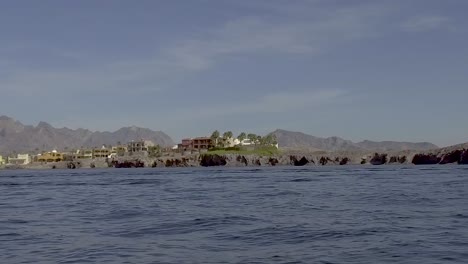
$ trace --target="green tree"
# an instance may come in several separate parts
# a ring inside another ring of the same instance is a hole
[[[230,131],[226,131],[228,132],[223,133],[223,139],[228,139],[233,137],[233,133]]]
[[[274,140],[274,136],[271,134],[266,135],[263,139],[262,144],[263,145],[273,145],[274,143],[273,144]]]
[[[247,138],[252,142],[250,143],[254,144],[257,138],[257,135],[252,133],[249,133],[247,136]]]
[[[242,132],[242,134],[241,132],[237,138],[241,141],[247,138],[247,136],[245,132]]]
[[[224,147],[226,147],[228,144],[229,138],[230,140],[233,136],[233,133],[230,131],[226,131],[228,132],[223,133],[222,142]]]
[[[151,157],[159,157],[161,153],[161,147],[158,145],[154,146],[149,146],[148,149],[148,156]]]
[[[256,139],[256,144],[264,145],[264,142],[262,136],[258,135]]]
[[[215,147],[219,146],[218,145],[218,141],[220,136],[220,132],[217,130],[215,130],[212,134],[210,138],[211,138],[214,143]]]

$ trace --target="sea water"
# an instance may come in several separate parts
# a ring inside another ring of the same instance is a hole
[[[33,171],[22,170],[0,171],[0,263],[426,263],[468,263],[468,166],[438,166],[428,167],[364,166],[319,167],[225,168],[119,169],[96,170],[92,169]]]

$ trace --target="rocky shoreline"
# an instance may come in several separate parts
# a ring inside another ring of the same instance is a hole
[[[152,158],[143,156],[133,157],[121,157],[111,160],[105,159],[85,160],[64,162],[48,163],[32,163],[25,166],[5,167],[8,169],[65,169],[94,168],[133,168],[150,167],[154,168],[169,167],[212,167],[216,166],[233,167],[242,167],[249,166],[253,167],[264,166],[309,166],[346,165],[383,165],[400,164],[429,165],[442,164],[468,164],[468,144],[467,144],[425,152],[420,152],[408,151],[393,153],[370,153],[354,152],[320,153],[286,153],[269,156],[231,154],[221,155],[207,153],[184,156],[175,156]]]

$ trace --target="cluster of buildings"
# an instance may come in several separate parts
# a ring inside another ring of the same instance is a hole
[[[140,140],[128,142],[127,144],[114,146],[103,146],[100,148],[82,148],[67,152],[61,152],[54,150],[33,155],[29,154],[17,154],[7,157],[0,156],[0,166],[9,165],[26,165],[33,162],[44,163],[66,161],[73,161],[87,159],[97,159],[112,158],[120,156],[132,155],[136,153],[140,155],[154,155],[154,150],[157,149],[158,153],[188,153],[204,152],[216,146],[226,148],[238,146],[249,147],[259,144],[259,142],[253,142],[249,139],[240,140],[236,138],[213,139],[209,137],[184,138],[180,143],[171,148],[161,149],[151,141]],[[275,146],[278,147],[277,143]]]
[[[173,147],[174,150],[185,151],[202,151],[207,150],[215,146],[221,145],[225,148],[239,146],[249,146],[257,144],[249,139],[240,140],[236,138],[218,139],[223,141],[221,142],[215,142],[215,139],[208,137],[197,137],[195,138],[190,138],[182,139],[181,143],[180,143]]]
[[[152,141],[139,140],[141,141],[133,141],[129,142],[125,145],[111,146],[110,147],[104,146],[100,148],[82,148],[68,152],[61,152],[54,150],[33,155],[29,154],[17,154],[7,157],[0,156],[0,166],[9,165],[26,165],[34,162],[43,163],[89,159],[112,158],[118,156],[131,155],[135,153],[146,155],[151,148],[156,146]]]

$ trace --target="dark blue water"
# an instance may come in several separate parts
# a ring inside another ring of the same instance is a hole
[[[344,167],[272,168],[252,169],[240,168],[204,169],[130,169],[46,171],[0,171],[0,263],[425,263],[468,263],[468,166],[404,167],[383,166],[379,167],[348,166]]]

